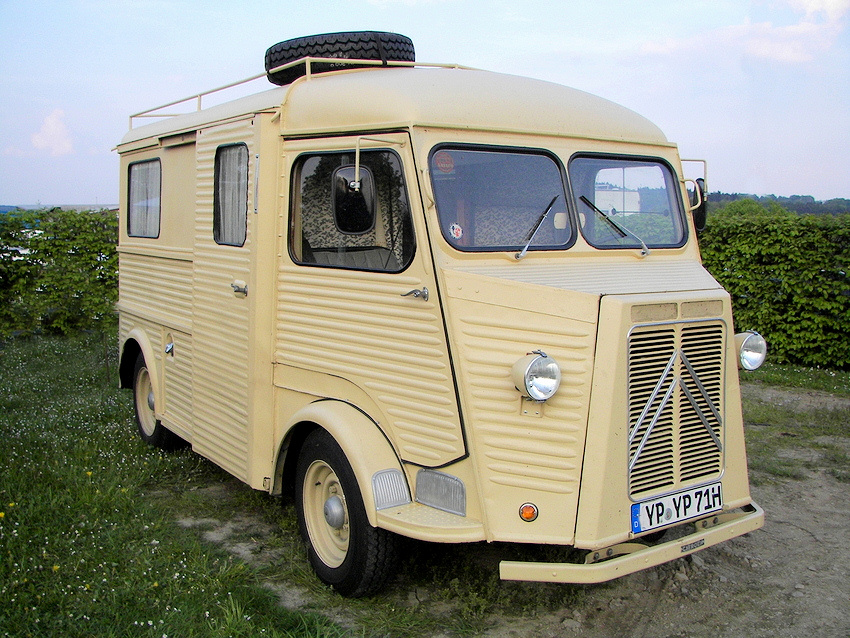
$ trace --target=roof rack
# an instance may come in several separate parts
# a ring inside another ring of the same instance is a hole
[[[192,101],[196,102],[195,112],[203,110],[202,99],[216,93],[254,81],[276,72],[302,64],[305,65],[305,77],[309,80],[315,75],[322,75],[327,72],[314,74],[311,67],[312,63],[327,63],[364,66],[389,67],[412,67],[445,68],[472,70],[472,67],[451,63],[428,63],[393,61],[359,59],[314,57],[304,57],[269,70],[268,72],[256,75],[158,106],[133,114],[129,116],[129,129],[133,130],[134,120],[138,118],[164,118],[175,117],[186,114],[188,112],[172,113],[159,113],[158,111]]]

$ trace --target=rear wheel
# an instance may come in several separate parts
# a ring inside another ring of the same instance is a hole
[[[155,403],[153,387],[150,374],[143,355],[140,353],[137,358],[134,370],[134,381],[133,385],[135,413],[136,420],[140,437],[147,443],[156,447],[166,450],[173,450],[183,446],[185,442],[179,437],[164,427],[155,415]]]
[[[397,536],[385,530],[373,527],[369,524],[356,478],[342,450],[330,434],[320,429],[311,433],[304,442],[297,464],[296,501],[299,529],[308,549],[308,558],[319,579],[343,595],[353,597],[369,595],[382,587],[395,570]]]

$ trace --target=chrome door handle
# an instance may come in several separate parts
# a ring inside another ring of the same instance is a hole
[[[235,281],[229,285],[233,290],[234,294],[241,294],[248,295],[248,287],[246,282],[240,281]]]
[[[429,297],[429,292],[426,286],[421,289],[414,289],[408,292],[401,295],[402,297],[412,296],[416,298],[422,297],[423,301],[428,301]]]

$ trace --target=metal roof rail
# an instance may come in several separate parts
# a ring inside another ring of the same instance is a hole
[[[134,120],[138,118],[164,118],[175,117],[186,114],[185,112],[177,113],[158,113],[163,109],[178,105],[192,100],[196,101],[196,111],[203,110],[202,99],[213,94],[260,79],[270,74],[305,63],[305,76],[309,81],[314,74],[311,65],[315,63],[326,63],[365,66],[388,67],[411,67],[444,68],[472,70],[472,67],[451,63],[429,63],[394,61],[388,61],[361,59],[312,57],[308,56],[274,68],[264,73],[256,75],[177,100],[133,114],[129,116],[129,129],[133,130]]]

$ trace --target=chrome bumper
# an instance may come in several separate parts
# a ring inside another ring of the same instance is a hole
[[[687,536],[649,547],[639,542],[623,543],[590,552],[584,564],[568,563],[547,563],[504,561],[500,562],[500,578],[504,580],[516,580],[561,583],[572,583],[587,584],[603,582],[665,563],[763,527],[764,511],[754,502],[739,511],[710,516],[694,522],[695,531]]]

